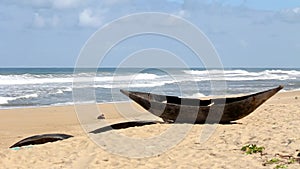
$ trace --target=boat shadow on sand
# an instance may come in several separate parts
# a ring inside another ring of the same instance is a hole
[[[135,127],[139,127],[148,125],[159,124],[167,124],[165,125],[172,124],[185,124],[183,123],[178,122],[172,123],[170,123],[158,121],[129,121],[127,122],[123,122],[117,123],[102,127],[99,128],[89,132],[89,133],[96,134],[97,134],[110,131],[113,130],[125,129]],[[230,125],[241,124],[243,123],[235,122],[228,122],[224,123],[193,123],[196,124],[213,124]]]

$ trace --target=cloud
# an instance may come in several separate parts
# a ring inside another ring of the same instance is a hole
[[[53,7],[61,9],[66,8],[73,8],[78,6],[83,1],[79,0],[52,0],[52,5]]]
[[[96,15],[91,9],[84,9],[79,15],[79,25],[83,27],[99,27],[102,23],[100,16]]]
[[[24,5],[31,6],[35,8],[49,8],[60,9],[73,8],[77,7],[81,4],[85,3],[84,1],[80,0],[13,0],[7,1],[9,0],[4,0],[4,2],[15,5],[19,5],[23,6]]]
[[[181,10],[183,9],[179,10],[179,12],[175,15],[177,15],[181,17],[190,17],[189,13],[185,10]]]
[[[298,8],[294,8],[282,10],[277,14],[277,17],[281,19],[282,21],[290,23],[300,23],[300,7],[296,7]]]
[[[300,7],[299,7],[292,9],[293,12],[297,14],[300,14]]]
[[[60,19],[59,17],[55,15],[51,17],[47,17],[41,16],[42,15],[38,13],[34,13],[33,26],[36,28],[42,28],[53,27],[57,27],[60,23]]]
[[[45,19],[41,16],[40,15],[39,13],[35,13],[34,15],[34,19],[33,23],[35,27],[40,28],[41,28],[45,27],[46,23]]]

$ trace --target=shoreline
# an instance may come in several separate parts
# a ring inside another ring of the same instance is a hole
[[[73,103],[66,104],[62,103],[59,103],[51,105],[36,106],[32,106],[18,107],[14,107],[6,108],[0,107],[0,111],[3,110],[19,109],[26,109],[26,108],[30,109],[35,108],[43,108],[56,107],[60,107],[73,106],[74,108],[75,104]],[[109,102],[93,103],[95,102],[91,103],[78,103],[78,105],[87,105],[92,104],[96,105],[107,104],[112,104],[117,103],[115,104],[122,103],[128,103],[132,101],[118,101],[116,102]]]
[[[76,104],[68,102],[70,103],[58,103],[50,105],[35,106],[31,106],[15,107],[11,106],[3,107],[0,106],[0,111],[3,110],[19,109],[23,109],[30,108],[28,109],[35,108],[39,108],[56,107],[74,106]],[[115,101],[109,102],[87,103],[79,103],[76,105],[96,104],[94,105],[109,104],[127,103],[133,102],[130,100],[128,101]],[[300,90],[300,89],[286,90],[284,88],[278,92],[278,94],[283,93],[288,93],[299,92]],[[242,95],[247,94],[253,94],[253,92],[249,93],[245,93],[235,94],[229,94],[225,96],[233,97]],[[199,99],[209,99],[215,97],[213,96],[202,96],[204,97],[199,97]]]

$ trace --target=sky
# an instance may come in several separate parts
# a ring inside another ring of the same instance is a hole
[[[115,19],[131,14],[142,12],[163,12],[181,17],[192,23],[204,33],[214,46],[224,67],[239,67],[300,68],[300,0],[200,0],[84,0],[0,0],[0,67],[74,67],[81,50],[89,38],[98,30]],[[165,50],[174,49],[174,53],[194,67],[202,66],[193,59],[192,53],[188,51],[175,42],[165,38],[152,36],[130,38],[126,43],[120,44],[108,55],[101,65],[105,67],[117,67],[121,61],[137,50],[149,48],[160,48]],[[147,54],[144,62],[151,62],[151,56]]]

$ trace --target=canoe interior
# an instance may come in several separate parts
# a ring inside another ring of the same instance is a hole
[[[181,98],[177,96],[172,96],[160,95],[151,93],[137,92],[133,91],[129,91],[130,95],[133,96],[137,96],[149,101],[154,102],[158,102],[172,104],[176,104],[181,105],[183,104],[189,106],[199,106],[203,107],[206,106],[210,106],[213,102],[216,106],[216,104],[227,104],[242,101],[250,97],[254,97],[261,94],[268,92],[268,91],[265,91],[252,94],[243,96],[235,97],[220,98],[208,99],[185,98]],[[121,90],[121,92],[125,94],[128,91]],[[279,90],[283,87],[279,86],[278,89]],[[274,90],[275,89],[271,89],[270,91]]]

